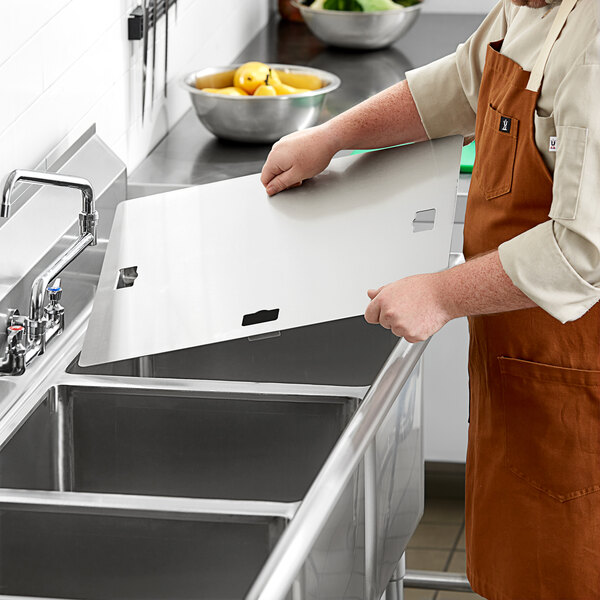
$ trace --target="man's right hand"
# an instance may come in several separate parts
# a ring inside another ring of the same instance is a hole
[[[317,126],[285,136],[275,143],[262,169],[261,180],[269,196],[276,194],[286,189],[299,186],[305,180],[315,176],[325,169],[338,149],[325,126]]]

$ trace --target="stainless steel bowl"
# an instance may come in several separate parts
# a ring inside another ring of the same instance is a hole
[[[323,88],[292,95],[272,96],[229,96],[206,92],[196,88],[196,81],[202,87],[226,87],[232,85],[234,72],[239,65],[207,68],[187,75],[182,82],[189,93],[197,116],[206,128],[218,137],[236,141],[260,143],[271,143],[292,132],[310,127],[318,121],[326,96],[340,86],[340,79],[335,75],[326,71],[306,67],[268,63],[272,67],[281,71],[293,73],[304,73],[318,76],[323,83]]]
[[[306,24],[313,34],[329,45],[348,48],[361,49],[378,49],[388,46],[397,40],[410,29],[420,14],[422,3],[409,7],[401,7],[397,9],[373,12],[357,12],[315,9],[294,1],[291,3],[299,9]]]

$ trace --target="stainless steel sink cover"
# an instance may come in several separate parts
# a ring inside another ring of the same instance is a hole
[[[119,205],[80,362],[83,367],[362,315],[368,301],[366,290],[412,274],[440,270],[447,266],[455,204],[462,138],[456,137],[336,159],[322,175],[296,189],[268,198],[258,174],[128,201]],[[414,226],[421,213],[435,209],[435,220],[432,230]]]

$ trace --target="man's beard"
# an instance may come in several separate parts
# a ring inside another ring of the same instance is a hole
[[[526,6],[532,8],[540,8],[548,6],[548,2],[545,0],[512,0],[513,3],[519,6]]]

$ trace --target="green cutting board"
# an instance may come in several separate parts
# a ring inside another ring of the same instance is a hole
[[[468,145],[463,147],[461,161],[461,165],[460,169],[461,173],[472,173],[475,159],[475,142],[473,142]]]
[[[461,160],[460,171],[462,173],[472,173],[475,157],[475,142],[473,142],[468,145],[463,147]],[[367,150],[356,150],[351,154],[359,154],[374,151],[369,149]]]

